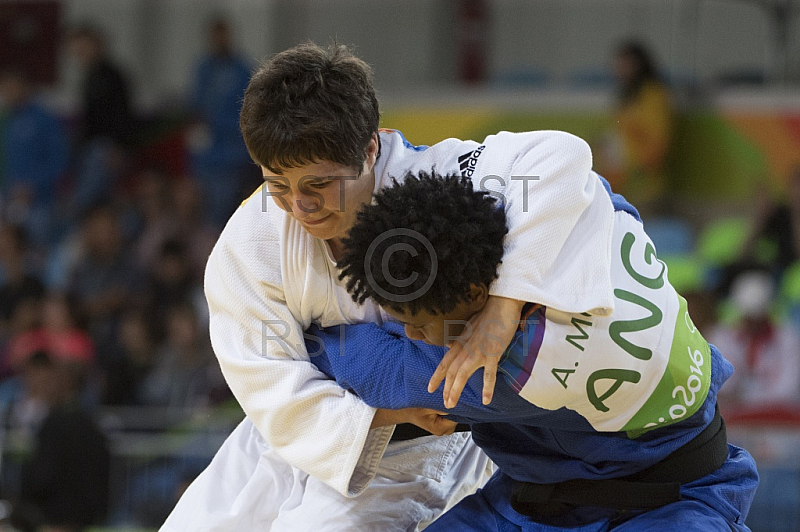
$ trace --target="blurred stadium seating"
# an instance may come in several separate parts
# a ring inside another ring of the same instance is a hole
[[[748,526],[755,532],[790,532],[800,530],[800,414],[800,405],[783,405],[774,407],[726,414],[726,420],[729,442],[746,448],[754,457],[758,465],[760,484],[747,520]]]
[[[207,466],[224,440],[244,416],[236,404],[227,404],[210,410],[136,407],[106,407],[98,412],[98,420],[110,441],[111,459],[108,530],[134,530],[140,528],[157,529],[171,510],[179,495],[189,482]],[[3,430],[1,439],[0,486],[5,500],[14,500],[16,481],[20,465],[30,450],[30,433]]]

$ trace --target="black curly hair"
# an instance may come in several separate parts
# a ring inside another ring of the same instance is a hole
[[[433,171],[429,173],[422,171],[416,176],[409,172],[403,182],[383,189],[374,196],[373,204],[364,206],[357,216],[357,221],[343,240],[345,252],[338,264],[341,279],[347,278],[346,286],[354,301],[360,304],[370,297],[380,305],[402,313],[408,311],[414,316],[421,310],[434,314],[448,313],[460,302],[467,301],[471,285],[490,285],[497,276],[497,269],[502,260],[504,235],[508,232],[505,211],[488,192],[474,190],[471,179],[455,175],[442,176]]]

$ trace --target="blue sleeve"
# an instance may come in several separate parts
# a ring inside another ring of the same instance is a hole
[[[35,188],[36,201],[48,204],[52,202],[55,197],[55,186],[59,179],[66,171],[69,153],[69,148],[67,139],[61,124],[57,118],[43,111],[37,111],[35,117],[37,143],[31,147],[35,152],[33,164],[28,164],[26,169],[27,175],[19,177],[25,177],[29,184]]]
[[[428,381],[447,349],[410,340],[405,336],[402,325],[387,323],[382,326],[370,324],[344,325],[323,329],[314,326],[306,332],[306,344],[313,363],[345,389],[351,390],[372,407],[392,409],[419,407],[447,411],[443,403],[442,386],[432,394],[427,392]],[[483,372],[478,370],[470,379],[457,406],[449,411],[455,420],[468,423],[495,421],[512,421],[530,414],[533,406],[515,393],[503,379],[498,379],[493,400],[490,405],[482,405]]]
[[[191,111],[198,115],[202,115],[207,111],[204,107],[205,100],[207,99],[206,95],[210,81],[209,77],[210,73],[210,65],[207,60],[202,60],[195,68],[194,82],[191,90],[189,106]]]
[[[65,173],[69,156],[69,145],[63,128],[59,120],[55,117],[47,117],[47,129],[48,137],[46,142],[47,146],[47,174],[51,177],[49,186]]]
[[[608,181],[598,174],[597,175],[610,198],[615,211],[623,211],[628,213],[633,216],[636,220],[640,222],[642,221],[637,209],[631,204],[621,195],[612,191],[611,187]]]

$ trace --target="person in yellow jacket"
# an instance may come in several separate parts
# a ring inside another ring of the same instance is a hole
[[[614,67],[619,83],[618,106],[615,113],[615,122],[622,145],[624,164],[621,192],[642,211],[661,215],[667,208],[666,200],[667,186],[666,161],[672,139],[673,125],[673,110],[669,92],[665,84],[659,80],[654,64],[648,52],[641,44],[630,42],[619,47],[615,55]]]

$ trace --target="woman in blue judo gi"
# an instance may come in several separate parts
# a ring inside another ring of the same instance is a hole
[[[529,302],[522,310],[516,334],[495,364],[500,374],[491,404],[484,405],[482,370],[472,373],[462,391],[451,392],[461,399],[449,412],[452,420],[470,425],[474,439],[500,468],[483,489],[461,502],[431,525],[428,530],[599,531],[679,530],[684,531],[749,530],[744,522],[758,482],[755,463],[745,450],[728,444],[716,403],[717,392],[734,370],[714,346],[708,344],[691,322],[684,299],[674,291],[635,210],[599,176],[614,210],[609,272],[615,300],[615,310],[608,315],[571,313]],[[484,306],[504,251],[505,212],[488,192],[476,190],[467,178],[420,173],[377,193],[372,204],[364,207],[345,242],[347,253],[337,264],[355,301],[374,299],[393,320],[382,324],[347,325],[325,330],[312,328],[306,336],[309,353],[317,366],[373,407],[399,409],[413,406],[445,410],[445,396],[427,391],[429,381],[448,349],[470,334],[470,318]],[[493,355],[470,353],[477,358]]]

